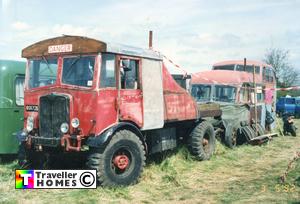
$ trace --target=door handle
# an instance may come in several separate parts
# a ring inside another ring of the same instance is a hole
[[[14,112],[19,113],[17,112],[21,112],[18,110],[14,110]]]

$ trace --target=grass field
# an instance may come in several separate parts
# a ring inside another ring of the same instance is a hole
[[[275,138],[270,142],[261,146],[253,146],[245,145],[231,150],[218,143],[216,153],[210,161],[198,162],[193,160],[186,149],[184,147],[180,148],[175,152],[162,156],[161,161],[149,161],[143,173],[140,183],[130,187],[107,189],[109,188],[100,188],[93,190],[15,190],[14,170],[17,166],[16,161],[8,163],[0,164],[0,203],[114,203],[223,203],[300,203],[300,158],[293,165],[293,167],[289,173],[285,184],[279,183],[279,178],[285,171],[289,162],[295,155],[296,151],[300,151],[300,128],[296,137],[289,136],[285,137],[281,136]],[[296,121],[296,125],[300,127],[300,121]]]

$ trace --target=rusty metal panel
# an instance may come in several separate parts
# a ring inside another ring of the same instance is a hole
[[[165,113],[165,121],[169,122],[170,121],[177,121],[190,120],[198,118],[198,110],[197,105],[195,101],[189,93],[184,89],[179,86],[168,71],[164,64],[163,65],[163,87],[164,91]]]
[[[134,122],[140,129],[143,125],[142,106],[142,91],[138,89],[134,90],[132,89],[121,89],[120,92],[120,120],[125,121],[129,121]]]
[[[222,114],[222,110],[220,109],[220,105],[216,103],[209,103],[205,104],[198,104],[198,108],[200,112],[200,117],[212,117],[221,116]]]

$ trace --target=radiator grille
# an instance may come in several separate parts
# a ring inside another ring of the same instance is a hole
[[[60,127],[62,123],[67,122],[69,125],[69,100],[68,96],[51,94],[52,95],[48,95],[40,97],[39,118],[39,125],[40,135],[41,137],[50,138],[59,138],[63,135],[62,134],[60,130]]]

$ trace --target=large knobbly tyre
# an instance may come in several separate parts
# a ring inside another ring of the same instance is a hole
[[[248,142],[252,139],[256,137],[256,135],[253,129],[249,126],[245,126],[241,128],[241,130],[242,134],[247,142]]]
[[[192,155],[194,155],[197,160],[208,160],[213,155],[215,148],[215,135],[213,126],[208,122],[204,121],[203,121],[195,127],[194,128],[189,136],[188,143],[188,147]]]
[[[91,169],[97,169],[97,179],[99,184],[103,186],[124,186],[133,184],[137,183],[140,177],[142,172],[145,165],[145,148],[142,143],[140,139],[132,132],[127,130],[121,130],[116,132],[109,143],[103,151],[99,148],[90,148],[89,155],[87,161],[87,167]]]
[[[225,145],[229,147],[230,148],[234,148],[236,146],[237,142],[237,128],[232,125],[233,124],[228,124],[225,130],[225,134],[224,139]]]

